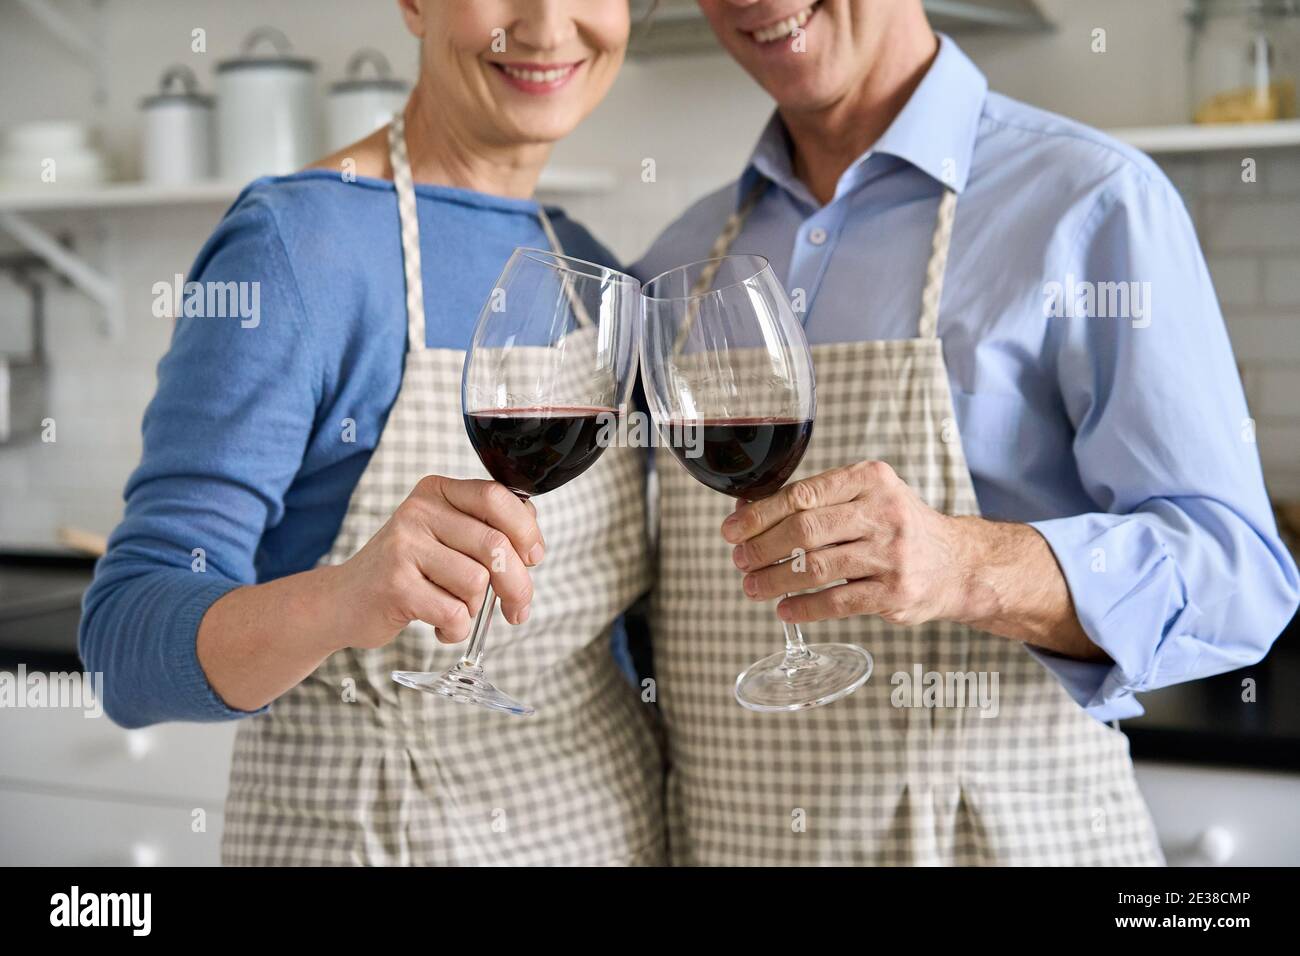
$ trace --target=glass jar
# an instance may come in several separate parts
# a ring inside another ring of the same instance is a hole
[[[1296,80],[1300,70],[1300,0],[1194,0],[1188,17],[1191,27],[1190,58],[1192,117],[1196,123],[1253,123],[1295,118],[1297,114]]]

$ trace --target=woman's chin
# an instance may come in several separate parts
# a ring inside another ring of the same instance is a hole
[[[535,109],[511,110],[501,119],[500,128],[506,140],[521,145],[553,144],[567,137],[579,124],[586,115],[567,111]]]

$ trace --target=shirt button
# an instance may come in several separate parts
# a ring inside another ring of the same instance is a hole
[[[807,239],[815,246],[820,246],[824,244],[828,237],[826,230],[820,227],[815,227],[809,231]]]

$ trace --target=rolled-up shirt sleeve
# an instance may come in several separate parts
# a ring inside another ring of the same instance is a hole
[[[1057,280],[1072,308],[1047,317],[1048,358],[1054,362],[1064,407],[1075,429],[1073,449],[1079,480],[1096,506],[1095,512],[1030,523],[1046,538],[1063,572],[1082,628],[1114,663],[1088,663],[1034,651],[1081,705],[1103,720],[1141,712],[1132,694],[1224,672],[1260,661],[1295,611],[1300,594],[1296,565],[1279,538],[1262,477],[1254,430],[1208,270],[1182,200],[1163,177],[1129,168],[1111,177],[1087,219]]]

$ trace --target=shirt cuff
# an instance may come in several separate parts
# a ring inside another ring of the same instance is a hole
[[[1163,638],[1184,614],[1194,614],[1177,568],[1156,531],[1145,521],[1134,515],[1089,514],[1030,523],[1047,541],[1065,577],[1080,624],[1089,638],[1113,660],[1110,664],[1072,660],[1032,648],[1035,657],[1054,674],[1079,705],[1103,719],[1134,716],[1143,710],[1131,694],[1158,686],[1156,676]]]
[[[1144,713],[1144,709],[1128,688],[1122,686],[1123,677],[1114,664],[1071,659],[1030,645],[1025,645],[1030,654],[1041,663],[1089,715],[1102,722],[1137,717]]]

